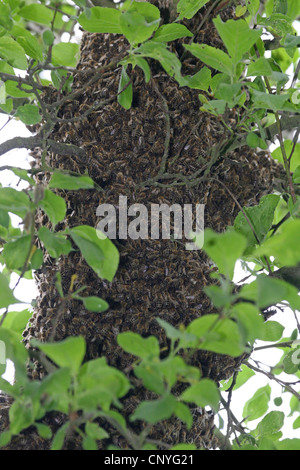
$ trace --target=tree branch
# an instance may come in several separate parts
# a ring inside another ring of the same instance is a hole
[[[297,115],[291,116],[281,116],[280,123],[282,131],[288,131],[300,128],[300,115]],[[247,145],[246,138],[248,134],[244,134],[233,141],[233,142],[228,149],[228,151],[232,151],[243,146]],[[274,137],[278,134],[278,130],[277,123],[275,123],[265,129],[267,136],[267,140],[273,141]],[[255,133],[260,136],[259,130]]]
[[[27,77],[22,77],[6,73],[2,72],[0,72],[0,75],[1,79],[6,81],[7,80],[13,81],[18,83],[21,85],[27,85],[31,87],[32,86],[30,82],[28,81]],[[45,90],[44,89],[44,87],[39,85],[36,82],[36,88],[41,91]],[[33,92],[30,90],[26,90],[22,89],[22,91],[29,92]]]
[[[41,142],[41,137],[38,135],[34,136],[26,137],[15,137],[6,141],[1,144],[0,145],[0,156],[11,150],[21,148],[25,148],[30,149],[36,147],[38,147]]]
[[[23,148],[30,149],[41,146],[43,142],[43,135],[40,133],[35,136],[25,137],[15,137],[4,142],[0,146],[0,156],[11,150]],[[57,142],[51,139],[46,140],[49,150],[59,155],[71,155],[71,156],[75,154],[81,156],[85,156],[85,151],[81,148],[75,145]]]

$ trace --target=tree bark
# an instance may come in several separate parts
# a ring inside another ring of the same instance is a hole
[[[88,190],[63,193],[69,209],[66,220],[57,226],[57,230],[84,224],[95,227],[97,223],[96,210],[100,203],[118,204],[120,195],[128,197],[128,205],[135,203],[150,204],[205,204],[205,226],[221,232],[232,224],[239,210],[230,194],[234,195],[241,206],[256,204],[272,187],[277,168],[266,153],[257,154],[246,146],[234,150],[225,158],[221,158],[205,173],[211,162],[211,149],[223,138],[225,130],[218,118],[199,110],[198,91],[181,87],[163,71],[157,62],[151,61],[152,80],[146,84],[142,70],[130,70],[134,95],[132,109],[125,110],[114,100],[82,121],[67,123],[68,119],[81,116],[96,100],[109,98],[117,94],[120,74],[120,65],[108,71],[73,101],[62,106],[59,115],[67,121],[56,127],[51,136],[52,140],[79,146],[86,154],[64,154],[48,153],[47,164],[52,167],[89,174],[104,191]],[[40,291],[35,312],[23,336],[27,346],[33,337],[46,342],[55,330],[55,340],[77,335],[85,336],[87,344],[87,360],[105,355],[109,364],[127,371],[133,359],[117,345],[116,336],[121,332],[131,330],[145,336],[152,335],[158,337],[162,348],[169,345],[155,318],[161,318],[176,326],[186,325],[195,318],[212,313],[214,308],[202,289],[214,282],[210,276],[214,268],[203,251],[187,251],[183,245],[173,240],[116,240],[120,254],[120,266],[113,282],[101,281],[87,265],[78,252],[73,252],[56,263],[48,256],[43,267],[36,275]],[[83,33],[81,56],[73,85],[74,92],[80,90],[86,81],[85,70],[108,65],[115,57],[125,55],[129,46],[125,38],[118,35]],[[151,433],[152,438],[172,444],[183,441],[194,442],[198,447],[213,448],[218,444],[213,432],[213,415],[201,409],[194,409],[194,426],[189,432],[183,423],[176,419],[154,426]],[[57,317],[59,297],[54,284],[56,272],[60,272],[65,293],[69,288],[72,275],[77,274],[77,287],[88,285],[86,295],[98,295],[109,303],[110,309],[100,315],[85,311],[81,303],[73,301],[68,304],[64,312]],[[216,381],[229,378],[239,367],[243,358],[233,358],[203,351],[193,355],[192,364],[200,368],[203,376]],[[217,47],[223,47],[212,21],[214,9],[205,19],[199,32],[198,28],[213,2],[209,2],[192,20],[183,22],[195,35],[194,41]],[[124,400],[124,414],[128,415],[140,401],[150,397],[150,393],[138,385]],[[32,431],[23,433],[23,445],[17,437],[9,447],[48,448],[48,441],[34,447]],[[204,65],[186,53],[182,74],[194,74]],[[177,186],[173,184],[176,178],[158,178],[163,162],[166,158],[164,174],[182,175]],[[45,371],[37,362],[30,375],[35,379],[42,377]],[[181,57],[184,52],[181,39],[170,46]],[[220,12],[223,20],[233,17],[233,9],[229,7]],[[239,111],[231,111],[229,118],[233,130],[237,120]],[[116,433],[112,438],[113,444],[127,446]],[[40,214],[38,225],[48,224],[47,216]],[[69,447],[81,447],[76,443],[68,443]]]

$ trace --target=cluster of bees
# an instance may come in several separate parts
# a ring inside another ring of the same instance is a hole
[[[239,210],[224,185],[234,194],[241,206],[257,203],[263,194],[271,189],[276,171],[267,154],[258,154],[246,147],[236,150],[212,168],[212,175],[193,187],[181,186],[142,184],[158,174],[165,149],[166,131],[166,118],[161,95],[166,99],[170,121],[170,137],[166,172],[191,176],[209,162],[211,147],[219,142],[223,129],[220,119],[199,110],[198,91],[179,87],[155,61],[149,61],[154,82],[145,83],[143,72],[138,69],[128,70],[133,82],[133,106],[128,111],[121,108],[116,99],[81,120],[68,123],[67,119],[81,116],[97,100],[106,99],[117,94],[120,75],[119,65],[105,73],[103,77],[61,108],[58,115],[66,121],[56,128],[51,138],[61,142],[72,143],[86,150],[86,158],[48,154],[48,163],[53,167],[88,174],[104,191],[89,190],[63,192],[68,206],[67,218],[55,228],[60,230],[82,224],[97,226],[96,207],[103,203],[118,204],[119,195],[128,196],[128,205],[137,202],[147,206],[151,203],[205,204],[205,226],[221,232],[232,224]],[[110,364],[124,370],[132,364],[132,358],[118,347],[116,337],[118,333],[130,330],[145,336],[156,335],[165,351],[169,344],[155,318],[162,318],[175,326],[186,325],[194,319],[213,312],[214,308],[203,289],[215,281],[209,276],[215,269],[203,251],[187,251],[182,243],[172,240],[128,240],[115,240],[120,253],[120,265],[114,280],[110,282],[100,280],[86,264],[77,250],[57,261],[46,257],[45,266],[36,274],[41,293],[37,301],[37,308],[24,335],[24,340],[27,345],[33,336],[44,341],[49,340],[59,301],[55,285],[55,272],[61,272],[64,291],[68,292],[72,275],[77,274],[77,286],[87,285],[85,295],[96,295],[105,299],[110,305],[109,310],[100,314],[87,312],[79,302],[70,301],[57,326],[55,339],[59,340],[71,335],[83,335],[88,343],[86,360],[105,355]],[[91,69],[109,64],[111,60],[128,50],[127,39],[117,35],[84,33],[78,70],[74,77],[73,90],[81,90]],[[162,428],[155,427],[151,437],[174,443],[181,440],[190,441],[201,447],[213,447],[213,419],[202,410],[195,410],[195,424],[189,433],[179,420],[174,420]],[[217,382],[230,376],[239,367],[241,360],[206,352],[197,352],[192,363],[201,369],[203,375]],[[210,19],[196,35],[195,39],[219,48],[221,42]],[[144,387],[138,387],[126,398],[124,413],[129,414],[146,395]],[[204,65],[191,58],[184,63],[183,73],[194,73]],[[202,17],[200,12],[186,24],[191,31],[196,31]],[[181,39],[172,45],[172,50],[179,55],[183,50]],[[37,364],[32,373],[35,378],[43,374],[42,370]],[[237,111],[231,111],[232,127],[237,121]],[[223,13],[224,20],[233,14],[230,8]],[[40,214],[39,225],[47,222],[45,215]]]

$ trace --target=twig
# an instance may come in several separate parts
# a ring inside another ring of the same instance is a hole
[[[0,72],[0,77],[4,80],[10,80],[18,83],[21,85],[25,84],[29,86],[33,86],[32,85],[28,79],[29,78],[23,77],[21,77],[14,75],[2,72]],[[38,85],[36,82],[36,88],[43,92],[44,88],[45,87]],[[29,90],[26,90],[22,89],[22,91],[29,92],[31,93],[33,91]]]
[[[293,340],[289,341],[280,343],[274,343],[270,345],[260,346],[253,349],[253,351],[263,350],[278,347],[291,347],[293,345],[294,341]]]
[[[290,154],[288,158],[289,166],[291,161],[291,160],[295,150],[296,146],[298,142],[300,132],[300,128],[298,128],[293,138],[293,144]]]
[[[31,149],[36,147],[40,147],[43,139],[43,136],[41,132],[35,136],[25,137],[15,137],[4,142],[0,146],[0,156],[11,150],[19,148],[24,148]],[[51,139],[47,139],[47,145],[49,150],[59,155],[74,155],[74,153],[79,154],[77,155],[85,156],[85,151],[81,148],[77,146],[72,144],[60,143],[55,141]]]
[[[294,395],[299,401],[300,399],[300,394],[293,389],[289,384],[283,381],[276,377],[272,374],[259,368],[252,365],[247,361],[245,359],[244,364],[245,364],[251,369],[256,372],[258,372],[264,375],[270,379],[271,380],[273,380],[283,387],[288,391]]]
[[[294,88],[295,85],[298,78],[298,77],[300,70],[300,59],[297,64],[293,78],[291,84],[291,88]]]

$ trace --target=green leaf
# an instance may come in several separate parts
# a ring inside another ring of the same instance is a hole
[[[184,76],[184,80],[185,80],[187,86],[194,89],[200,89],[198,90],[208,91],[208,89],[211,83],[211,74],[210,70],[206,67],[202,67],[204,68],[201,68],[199,72],[198,72],[192,76]]]
[[[82,301],[86,309],[93,312],[97,312],[97,313],[106,311],[109,307],[108,303],[102,299],[96,296],[82,297],[76,296],[76,298]]]
[[[0,3],[0,26],[2,26],[4,28],[11,29],[13,24],[10,13],[10,8],[8,8],[8,6],[2,3],[1,5]]]
[[[69,421],[59,428],[54,437],[51,446],[51,450],[61,450],[64,444],[64,442],[68,428],[69,428],[70,424]]]
[[[18,303],[19,302],[14,296],[12,291],[9,286],[9,283],[7,279],[4,274],[0,273],[0,308],[6,308],[10,306],[12,304]]]
[[[40,436],[45,439],[51,439],[52,435],[52,431],[50,427],[48,425],[41,423],[35,423],[35,425],[37,429],[39,436]]]
[[[268,413],[258,425],[256,429],[257,434],[260,438],[262,437],[271,435],[277,433],[282,427],[284,423],[284,418],[285,416],[283,412],[277,411],[270,411],[272,412]]]
[[[246,402],[243,411],[243,417],[247,419],[247,421],[252,421],[259,418],[267,412],[271,393],[271,389],[270,385],[266,385],[266,386],[259,388],[255,393],[252,398]]]
[[[89,18],[86,13],[82,13],[79,17],[78,22],[84,30],[91,32],[106,33],[122,34],[122,29],[120,23],[121,11],[117,9],[113,8],[95,7],[89,8]]]
[[[41,61],[43,60],[43,53],[42,48],[38,41],[36,37],[27,30],[15,24],[12,30],[11,34],[15,37],[16,41],[20,44],[26,53],[28,55],[34,59]]]
[[[56,364],[60,367],[64,368],[65,367],[70,369],[73,374],[78,372],[86,352],[86,346],[84,338],[79,336],[80,337],[70,337],[62,341],[53,343],[41,343],[37,341],[34,341],[34,346],[39,348],[43,352]]]
[[[175,411],[177,402],[173,395],[169,394],[162,398],[157,400],[149,401],[145,401],[140,404],[135,411],[131,417],[129,421],[140,420],[148,422],[146,423],[154,424],[159,421],[170,418]]]
[[[298,1],[299,0],[289,0],[288,3],[288,9],[287,14],[293,21],[300,13],[300,5]]]
[[[211,100],[207,102],[206,103],[206,98],[204,98],[205,102],[205,104],[199,109],[202,111],[208,112],[216,116],[223,115],[225,112],[227,104],[225,100]],[[200,101],[203,102],[203,96],[201,93],[199,96]]]
[[[197,450],[196,446],[194,444],[190,444],[180,443],[181,444],[177,444],[171,447],[169,450],[188,450],[190,451]]]
[[[160,349],[159,344],[157,338],[153,336],[149,336],[148,338],[144,338],[138,334],[133,332],[125,332],[119,334],[117,338],[118,344],[127,352],[131,354],[139,357],[143,359],[154,356],[154,357],[158,357],[160,353]]]
[[[154,41],[167,42],[173,41],[175,40],[184,37],[193,37],[193,35],[185,26],[181,24],[177,24],[173,23],[174,24],[169,24],[163,25],[157,30],[154,36]]]
[[[287,0],[274,0],[274,4],[273,11],[275,13],[281,13],[285,15],[287,14],[288,7],[287,2]]]
[[[10,80],[5,81],[6,87],[6,91],[8,96],[10,96],[18,98],[32,98],[35,96],[29,92],[32,91],[32,87],[28,85],[24,84],[22,84],[22,89],[18,88],[18,83]],[[13,109],[13,103],[12,101],[12,105],[11,109]],[[3,109],[3,104],[2,107]]]
[[[220,287],[215,285],[211,285],[204,288],[204,292],[209,296],[213,303],[215,307],[220,308],[224,308],[222,307],[228,308],[234,300],[235,300],[233,295],[232,294],[231,290],[224,286]]]
[[[195,43],[191,45],[184,45],[185,48],[195,56],[200,59],[200,60],[214,69],[224,73],[231,76],[234,71],[232,62],[230,58],[226,53],[221,50],[211,46],[204,44],[197,44]]]
[[[28,170],[25,169],[15,168],[12,167],[11,170],[14,174],[25,181],[27,181],[30,185],[35,186],[35,182],[33,178],[32,177],[28,175]]]
[[[177,56],[173,53],[168,50],[166,44],[158,41],[150,40],[143,44],[137,49],[135,50],[135,54],[138,54],[143,57],[149,57],[159,61],[162,66],[167,73],[172,77],[176,79],[180,85],[185,86],[185,81],[181,74],[181,63]]]
[[[100,278],[107,279],[108,281],[112,281],[117,270],[119,262],[119,252],[113,243],[99,231],[89,226],[84,225],[69,229],[67,233],[69,233],[73,240],[79,248],[88,265],[93,269]]]
[[[292,150],[293,150],[293,154],[290,161],[290,168],[293,173],[300,164],[300,144],[296,142],[295,148],[292,141],[288,139],[287,139],[285,140],[284,141],[284,146],[286,153],[288,157],[291,155]],[[271,153],[272,157],[279,162],[284,166],[284,160],[282,154],[281,147],[279,146]]]
[[[178,4],[177,5],[177,11],[179,14],[178,20],[179,18],[180,20],[184,18],[190,19],[196,14],[198,10],[202,8],[209,0],[179,0]]]
[[[31,254],[30,263],[30,268],[34,269],[32,270],[37,270],[42,266],[43,262],[43,251],[40,249],[34,249],[36,248],[34,245],[33,250],[33,254]]]
[[[11,431],[3,431],[0,435],[0,448],[5,446],[9,444],[11,440],[12,436],[12,435]]]
[[[134,372],[135,376],[143,382],[144,387],[153,392],[159,395],[163,395],[165,391],[165,383],[164,376],[163,372],[160,367],[161,364],[152,362],[150,364],[151,356],[149,361],[143,362],[139,365],[135,367]]]
[[[108,409],[112,400],[124,396],[130,388],[130,383],[123,373],[115,368],[108,366],[104,357],[103,357],[84,363],[79,372],[79,386],[78,393],[80,393],[80,398],[81,404],[91,409],[98,406],[102,403]],[[111,416],[115,418],[120,423],[122,427],[126,427],[126,423],[123,417],[118,414],[115,415],[116,412],[111,411]]]
[[[270,320],[266,322],[264,326],[264,330],[263,335],[259,338],[263,341],[275,342],[281,340],[284,329],[284,326],[279,323],[275,321],[270,321]]]
[[[0,209],[0,225],[5,228],[7,229],[9,228],[10,218],[8,212],[4,210]]]
[[[175,385],[178,380],[182,380],[183,376],[189,382],[193,382],[197,381],[200,377],[200,373],[199,368],[187,365],[181,357],[176,356],[174,357],[168,357],[160,362],[158,365],[159,370],[160,370],[164,377],[164,382],[168,384],[171,388]]]
[[[9,270],[17,270],[22,269],[25,263],[28,256],[31,244],[31,235],[23,235],[15,240],[5,244],[2,254],[4,260],[6,265]]]
[[[291,19],[287,16],[280,13],[275,13],[267,17],[261,17],[258,13],[257,18],[257,23],[260,25],[265,27],[271,31],[269,32],[275,32],[278,36],[283,36],[288,33],[293,35],[293,28],[291,24]]]
[[[289,98],[288,94],[275,95],[275,94],[266,93],[253,89],[251,90],[251,94],[253,102],[253,107],[256,108],[269,109],[273,111],[278,111],[283,109],[286,102]]]
[[[55,37],[52,31],[50,30],[45,30],[42,35],[43,41],[46,46],[50,46],[54,43]]]
[[[181,421],[185,423],[188,429],[191,429],[193,422],[193,417],[191,411],[189,407],[183,403],[179,402],[177,402],[176,407],[174,411],[174,413]]]
[[[294,220],[291,220],[284,223],[281,228],[281,232],[268,239],[260,246],[255,250],[254,255],[259,256],[266,255],[275,257],[278,263],[282,266],[295,266],[300,260],[300,247],[298,238],[300,229],[300,222],[299,218]]]
[[[247,134],[246,141],[248,146],[252,148],[254,148],[261,147],[259,148],[266,149],[267,147],[267,145],[264,140],[259,137],[255,132],[249,132],[251,133]]]
[[[88,436],[93,439],[100,440],[104,439],[108,437],[109,437],[108,433],[96,423],[88,422],[87,422],[85,426],[85,431],[87,435]]]
[[[5,36],[0,37],[0,57],[6,60],[12,66],[23,70],[27,69],[27,61],[24,49],[14,40],[11,37]]]
[[[272,68],[268,60],[264,57],[261,57],[252,62],[248,65],[247,73],[247,77],[252,76],[270,76],[272,73]]]
[[[287,374],[296,374],[299,369],[298,370],[299,364],[299,362],[298,357],[300,352],[300,348],[297,349],[286,354],[284,358],[282,363],[283,367],[283,371]],[[295,354],[297,358],[295,362]]]
[[[18,107],[16,113],[15,112],[15,117],[20,119],[24,124],[28,125],[32,125],[36,124],[40,122],[42,118],[39,112],[39,108],[37,106],[29,104],[25,104],[25,105]]]
[[[151,72],[150,67],[148,63],[144,58],[136,56],[134,56],[134,60],[137,66],[138,65],[143,71],[145,76],[145,80],[147,84],[148,83],[151,77]]]
[[[300,43],[300,36],[295,36],[290,34],[286,34],[284,38],[281,41],[282,46],[285,48],[290,48],[299,47]]]
[[[243,352],[243,348],[241,345],[241,338],[237,323],[227,318],[220,320],[220,317],[216,314],[210,314],[196,319],[189,324],[186,330],[187,332],[192,334],[198,338],[198,340],[190,341],[187,346],[206,350],[222,354],[230,355],[236,357]],[[184,340],[180,342],[180,347],[186,347]]]
[[[92,451],[97,451],[98,449],[97,442],[92,438],[88,436],[85,436],[82,442],[83,450]]]
[[[264,241],[272,225],[275,211],[280,199],[278,195],[268,194],[270,195],[263,196],[257,206],[243,208],[252,226],[250,226],[243,212],[239,212],[234,222],[234,227],[235,231],[245,236],[248,242],[248,246],[253,246]],[[254,234],[252,228],[255,232],[255,236]]]
[[[225,45],[228,52],[231,57],[233,62],[235,65],[242,60],[244,54],[249,51],[252,46],[256,43],[261,34],[261,30],[250,29],[247,23],[244,19],[236,20],[229,20],[225,23],[221,20],[220,16],[213,20],[219,34]]]
[[[248,342],[252,343],[261,336],[264,329],[264,321],[262,316],[257,308],[253,305],[249,303],[244,302],[240,302],[232,307],[231,314],[232,318],[235,318],[238,324],[240,332],[245,342],[250,341]]]
[[[131,44],[138,44],[147,40],[158,27],[160,20],[160,12],[158,8],[147,2],[140,2],[132,1],[128,9],[128,4],[126,10],[122,12],[120,19],[120,24],[122,32]]]
[[[41,208],[47,215],[54,226],[59,222],[63,220],[65,216],[66,212],[66,204],[65,200],[61,197],[55,194],[51,191],[47,189],[44,190],[44,195],[43,199],[38,203]]]
[[[8,329],[1,327],[0,330],[0,341],[5,344],[4,352],[6,359],[10,359],[14,363],[15,371],[15,378],[19,385],[25,384],[28,380],[28,371],[26,371],[26,365],[28,357],[28,352],[25,347],[20,340],[20,335]],[[0,288],[4,287],[4,295],[0,297],[0,308],[2,308],[1,302],[7,293],[7,284],[3,283],[2,278],[3,274],[0,272]],[[8,386],[4,388],[9,392],[14,389]],[[3,386],[3,383],[1,383],[1,390]]]
[[[202,379],[197,383],[191,386],[181,394],[181,399],[187,402],[193,402],[198,406],[203,408],[208,405],[216,411],[218,410],[219,406],[220,395],[216,384],[212,380],[208,379]]]
[[[236,232],[228,231],[222,234],[218,234],[210,229],[206,229],[204,236],[205,240],[203,249],[216,264],[218,267],[220,272],[231,279],[233,278],[235,263],[242,255],[246,246],[246,238],[242,235]]]
[[[284,300],[288,301],[290,303],[291,307],[297,309],[299,305],[299,299],[297,293],[298,292],[296,288],[284,280],[271,277],[261,273],[254,282],[243,286],[240,292],[241,299],[246,299],[255,302],[260,309],[266,308]],[[274,275],[276,275],[275,271]]]
[[[25,328],[27,324],[29,319],[32,315],[32,312],[31,312],[27,309],[20,311],[8,311],[1,326],[5,328],[9,329],[21,335]],[[2,295],[0,295],[0,303],[1,301]],[[1,277],[0,279],[0,284],[1,282]],[[2,293],[2,288],[1,291]]]
[[[218,320],[218,316],[214,314],[210,315],[204,315],[201,317],[194,320],[187,326],[186,330],[187,332],[192,334],[194,337],[199,338],[204,338],[206,333],[211,330],[214,325],[217,321]]]
[[[52,19],[53,15],[53,11],[52,11],[45,6],[40,4],[31,4],[26,6],[25,6],[19,10],[18,14],[22,17],[29,21],[31,21],[43,24],[50,26]]]
[[[53,65],[60,65],[72,67],[76,67],[79,58],[79,54],[80,48],[79,44],[73,43],[65,43],[61,42],[53,46],[52,51],[52,61]]]
[[[44,402],[44,409],[47,411],[53,411],[53,403],[55,403],[55,409],[63,413],[69,413],[69,391],[72,380],[71,372],[69,368],[60,368],[45,377],[42,382],[40,386],[40,396],[44,396],[46,399]]]
[[[297,429],[300,428],[300,416],[297,416],[299,417],[295,419],[293,423],[293,429]]]
[[[61,92],[62,91],[66,92],[71,93],[72,89],[71,84],[72,86],[73,78],[72,74],[69,74],[66,70],[60,69],[56,69],[51,71],[51,79],[55,88]]]
[[[182,331],[174,327],[170,324],[164,320],[160,318],[156,318],[157,321],[161,327],[165,330],[166,334],[167,337],[174,340],[188,338],[189,335],[184,331]],[[190,338],[193,339],[194,339],[194,337]]]
[[[91,189],[94,187],[94,183],[92,179],[88,176],[84,175],[75,176],[58,172],[54,172],[49,183],[49,187],[52,188],[71,190],[86,189]]]
[[[51,232],[48,228],[44,226],[39,229],[38,234],[39,238],[42,242],[51,257],[55,258],[59,258],[62,254],[67,255],[72,250],[72,246],[70,241],[66,239],[64,235]]]
[[[278,450],[300,450],[300,439],[296,439],[286,439],[279,441],[276,445]]]
[[[118,103],[125,109],[130,109],[132,102],[133,95],[133,91],[132,84],[127,84],[130,82],[130,78],[127,74],[126,69],[123,65],[121,72],[118,91],[119,92],[118,99]],[[124,89],[125,90],[121,92],[126,85],[129,85]]]
[[[274,404],[277,406],[281,406],[283,402],[283,401],[282,397],[278,397],[274,398]]]
[[[29,397],[24,397],[24,400],[20,401],[16,401],[11,405],[9,409],[10,431],[14,434],[19,434],[19,432],[33,424],[35,418],[34,413],[33,404]]]
[[[236,8],[235,12],[235,16],[238,18],[242,16],[246,13],[247,9],[246,5],[242,6],[243,5],[237,5]]]
[[[300,166],[297,166],[297,167],[293,174],[293,182],[296,184],[300,184]]]
[[[236,380],[233,390],[236,390],[243,386],[251,377],[255,376],[255,372],[244,364],[243,363],[238,374]],[[232,378],[228,381],[222,381],[222,386],[220,390],[221,391],[225,391],[229,389],[232,383]]]

